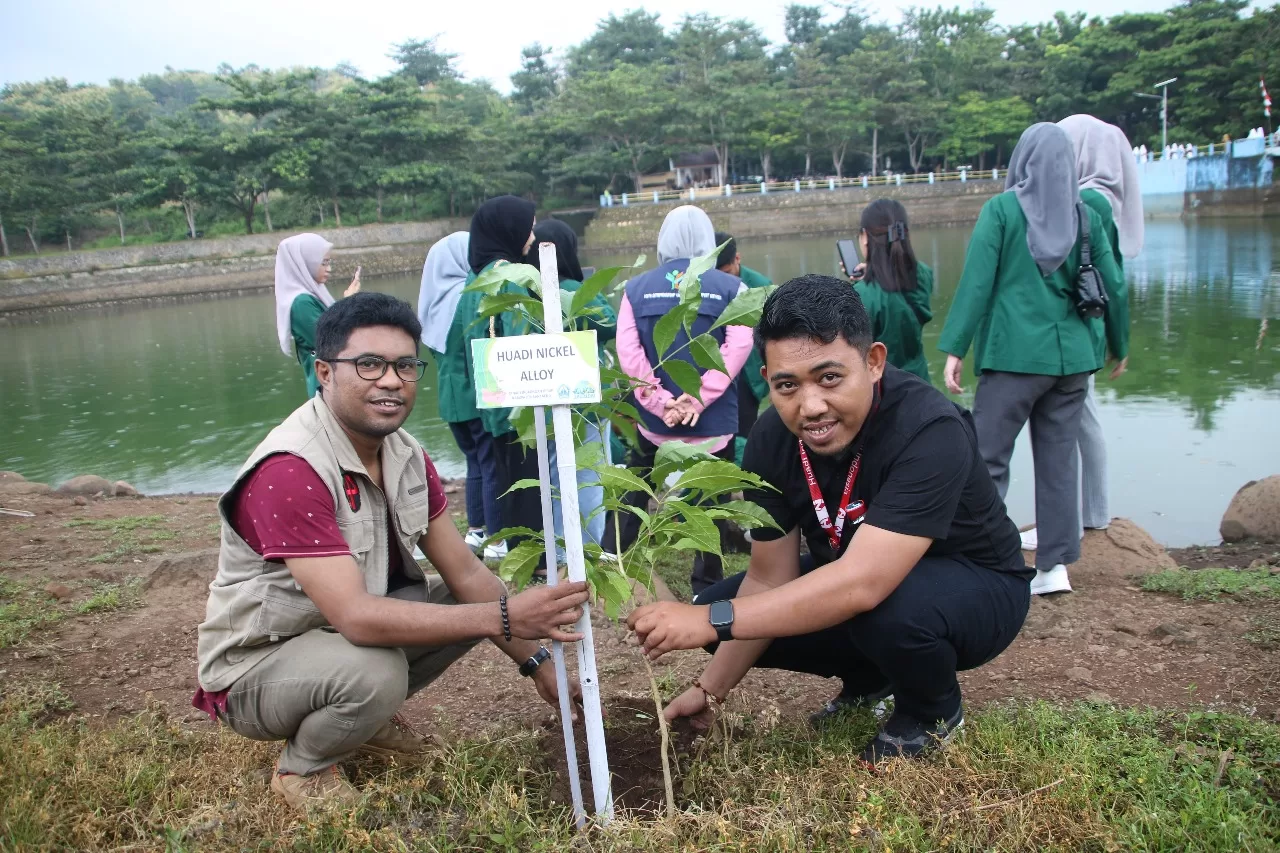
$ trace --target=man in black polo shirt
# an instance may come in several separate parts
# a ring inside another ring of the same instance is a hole
[[[749,571],[709,587],[690,604],[660,603],[638,608],[629,619],[651,660],[673,650],[708,646],[714,657],[698,681],[668,705],[667,718],[692,717],[700,725],[753,665],[843,678],[844,688],[829,710],[895,696],[894,712],[861,755],[867,761],[922,754],[951,736],[963,721],[957,671],[981,666],[1004,650],[1020,630],[1029,606],[1030,571],[1022,559],[1018,534],[979,454],[971,416],[925,382],[887,364],[885,346],[872,340],[870,322],[856,290],[834,277],[807,275],[787,282],[768,299],[754,337],[764,360],[773,408],[761,415],[749,438],[743,466],[777,489],[749,493],[746,497],[768,511],[781,529],[755,529]],[[802,535],[810,553],[801,555]]]

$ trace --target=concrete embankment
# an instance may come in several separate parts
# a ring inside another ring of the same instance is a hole
[[[717,228],[744,239],[757,239],[857,233],[862,209],[873,200],[886,197],[898,199],[907,207],[913,227],[973,223],[986,200],[1003,189],[1003,181],[973,179],[967,182],[881,186],[827,190],[779,191],[764,195],[709,196],[689,202],[705,209]],[[625,207],[617,206],[602,209],[586,227],[584,243],[593,250],[638,249],[652,246],[662,220],[675,204],[669,202],[657,204],[638,202]]]
[[[18,260],[0,260],[0,316],[60,309],[95,303],[255,290],[272,286],[276,245],[292,231],[73,253],[54,253]],[[418,223],[398,223],[317,231],[334,245],[332,281],[345,284],[360,265],[364,276],[420,270],[428,247],[445,235],[469,227],[465,218]]]

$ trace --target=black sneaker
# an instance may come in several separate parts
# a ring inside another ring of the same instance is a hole
[[[891,685],[887,685],[883,688],[868,694],[861,694],[842,689],[841,693],[824,705],[823,708],[811,714],[809,718],[810,725],[820,727],[847,711],[862,707],[871,707],[878,717],[884,713],[883,701],[887,699],[892,699],[893,689]]]
[[[885,760],[896,757],[916,758],[926,755],[949,741],[963,725],[963,709],[959,708],[949,719],[929,724],[924,723],[899,711],[895,712],[862,751],[861,758],[864,762],[873,765]]]

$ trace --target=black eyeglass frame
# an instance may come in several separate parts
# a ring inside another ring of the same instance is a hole
[[[398,359],[393,362],[372,354],[363,354],[359,356],[347,358],[340,358],[318,359],[329,363],[351,363],[355,369],[358,377],[366,381],[376,382],[384,377],[389,367],[393,364],[397,365],[396,370],[397,377],[402,381],[415,383],[421,380],[425,373],[427,362],[421,359],[410,359],[406,358]],[[365,376],[357,362],[365,360],[375,360],[381,364],[381,369],[376,376]],[[417,375],[412,378],[407,377],[401,372],[399,367],[402,363],[415,365],[417,369]]]

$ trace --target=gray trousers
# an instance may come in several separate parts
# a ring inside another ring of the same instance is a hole
[[[1037,566],[1044,569],[1077,561],[1080,555],[1080,515],[1078,499],[1079,466],[1077,452],[1081,419],[1088,387],[1089,373],[1055,376],[988,371],[979,376],[973,412],[980,451],[1003,500],[1009,486],[1009,464],[1017,437],[1025,424],[1030,423],[1033,458],[1038,546],[1036,558]]]
[[[331,629],[315,629],[286,641],[282,648],[251,669],[230,688],[224,720],[238,734],[256,740],[287,740],[278,765],[280,770],[305,776],[337,763],[369,740],[399,709],[407,697],[424,688],[479,641],[441,647],[392,648],[356,646]],[[429,576],[427,583],[406,587],[391,593],[389,597],[438,604],[452,604],[456,602],[439,576]]]
[[[1082,524],[1086,528],[1105,528],[1110,522],[1107,475],[1107,455],[1105,439],[1102,430],[1095,390],[1095,375],[1090,375],[1087,393],[1081,419],[1079,440]]]

